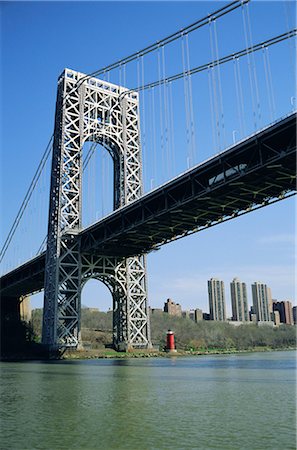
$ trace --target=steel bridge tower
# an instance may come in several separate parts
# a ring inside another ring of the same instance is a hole
[[[94,254],[85,254],[80,252],[80,240],[77,235],[82,227],[82,149],[85,141],[92,141],[102,145],[112,157],[114,166],[114,210],[129,203],[142,196],[142,167],[140,142],[138,93],[129,91],[121,87],[65,68],[58,81],[51,179],[48,234],[45,273],[45,291],[42,342],[51,350],[68,347],[76,347],[80,345],[80,325],[81,291],[84,284],[89,278],[95,278],[106,284],[112,294],[113,302],[113,343],[116,349],[125,350],[132,348],[151,348],[146,282],[145,255],[125,258],[116,255]]]

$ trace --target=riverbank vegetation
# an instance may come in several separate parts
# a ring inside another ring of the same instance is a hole
[[[204,353],[209,352],[242,351],[249,350],[294,348],[296,344],[296,326],[282,325],[275,327],[264,325],[259,326],[251,323],[235,326],[226,322],[202,321],[196,323],[190,319],[171,316],[166,313],[159,312],[151,315],[151,327],[152,341],[155,349],[163,350],[166,343],[166,334],[168,329],[174,330],[176,348],[182,352],[193,352]],[[112,342],[112,312],[101,312],[86,308],[82,308],[81,324],[83,345],[86,350],[99,350],[109,346]],[[39,341],[41,336],[41,329],[42,309],[32,311],[32,325],[33,331]]]

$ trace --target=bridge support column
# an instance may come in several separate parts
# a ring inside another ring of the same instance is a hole
[[[121,351],[127,351],[134,348],[140,348],[147,349],[151,348],[149,316],[147,305],[147,299],[145,277],[145,256],[125,259],[116,257],[88,255],[82,255],[82,285],[88,280],[92,278],[103,282],[109,289],[112,295],[113,301],[113,345],[116,350]]]
[[[7,321],[5,322],[11,321],[15,322],[21,320],[20,311],[20,300],[18,297],[14,297],[6,296],[1,295],[0,300],[1,322],[1,323]]]
[[[64,347],[77,347],[80,342],[80,306],[82,273],[80,240],[79,235],[82,228],[82,147],[86,141],[93,141],[105,147],[112,157],[114,164],[114,210],[134,201],[142,195],[142,168],[139,125],[138,94],[127,89],[65,68],[59,79],[57,96],[50,195],[50,204],[45,276],[45,291],[43,333],[43,343],[53,350]],[[114,284],[113,288],[114,304],[114,345],[120,349],[150,347],[149,318],[147,308],[145,257],[135,256],[126,260],[114,269]],[[114,262],[119,259],[114,255]]]
[[[20,312],[20,299],[16,297],[5,296],[1,295],[0,300],[1,329],[0,345],[1,347],[1,355],[9,354],[17,352],[21,350],[26,341],[26,337],[25,328],[22,326]]]
[[[116,289],[113,295],[114,297],[114,310],[113,314],[114,332],[114,344],[115,348],[121,351],[126,351],[135,348],[143,348],[147,349],[151,348],[150,328],[147,297],[146,274],[145,265],[145,257],[141,256],[126,259],[116,268],[115,277],[116,281],[124,280],[125,293],[121,297]]]

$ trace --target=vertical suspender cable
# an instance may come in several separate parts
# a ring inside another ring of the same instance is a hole
[[[188,77],[189,100],[189,106],[190,124],[191,146],[191,165],[193,165],[196,160],[196,144],[195,127],[194,118],[193,103],[192,82],[192,78],[191,73]],[[189,37],[187,33],[186,36],[186,52],[187,68],[187,72],[190,73],[190,69],[191,69],[190,65],[189,44]]]
[[[262,54],[263,54],[264,69],[266,85],[269,110],[271,122],[273,121],[273,110],[271,92],[269,80],[267,63],[266,56],[265,46],[263,46]]]
[[[239,57],[238,59],[237,57],[236,62],[238,77],[239,97],[240,101],[241,115],[242,122],[243,136],[247,135],[246,134],[245,114],[244,99],[242,85],[241,77],[240,62]]]
[[[258,112],[259,124],[261,124],[261,109],[259,92],[257,75],[255,57],[254,52],[252,51],[251,55],[253,66],[254,83],[256,92],[257,110]],[[249,36],[250,42],[250,46],[253,50],[253,40],[252,34],[250,17],[248,4],[246,4],[247,25]]]
[[[154,172],[154,159],[153,136],[153,100],[152,96],[153,88],[149,88],[147,96],[147,112],[148,110],[147,119],[147,127],[149,131],[148,135],[147,144],[148,153],[147,156],[147,166],[148,164],[147,173],[149,174],[147,178],[147,184],[148,190],[152,190],[154,186],[155,175]]]
[[[167,81],[164,85],[164,86],[166,90],[166,107],[167,137],[167,158],[168,172],[169,178],[172,177],[173,172],[172,167],[172,140],[171,119],[171,113],[170,92],[170,87],[168,82]]]
[[[213,97],[212,78],[211,69],[209,66],[208,71],[208,85],[209,89],[210,105],[211,122],[212,128],[212,138],[214,150],[218,149],[217,148],[217,143],[215,127],[215,117],[214,110]]]
[[[104,217],[105,213],[106,203],[106,173],[105,160],[107,144],[106,128],[108,127],[110,118],[111,117],[103,117],[103,125],[104,123],[103,132],[103,144],[100,153],[101,179],[101,208],[102,214],[101,212],[101,217]],[[96,221],[100,216],[100,206],[99,201],[97,201],[98,209],[96,215]],[[111,99],[109,96],[109,108],[111,109],[112,108]],[[108,81],[110,81],[110,71],[108,71]],[[98,170],[98,176],[99,174],[99,168]]]
[[[167,156],[168,178],[172,177],[173,170],[172,167],[172,140],[171,127],[171,123],[170,116],[171,118],[170,101],[170,97],[169,84],[167,81],[164,85],[164,86],[166,93],[165,97],[166,101],[165,106],[166,104],[166,133],[167,135],[166,140]]]
[[[42,193],[42,183],[43,175],[45,174],[42,174],[40,179],[39,182],[39,194],[38,198],[39,198],[38,209],[37,213],[38,215],[38,230],[42,230],[43,225],[42,221],[42,217],[45,215],[45,211],[44,210],[42,214],[43,206],[44,204],[45,206],[45,202],[43,202]]]
[[[221,146],[222,144],[221,139],[220,120],[218,103],[217,82],[216,76],[215,67],[212,66],[211,73],[212,77],[213,95],[214,104],[215,120],[217,139],[218,147],[219,148],[215,150],[221,150]]]
[[[142,132],[142,137],[141,141],[142,145],[142,154],[143,162],[142,166],[143,182],[145,185],[146,174],[147,152],[146,131],[146,115],[145,92],[146,91],[142,90],[142,118],[141,122],[142,124],[141,128]],[[143,87],[145,85],[144,64],[144,58],[145,57],[141,56],[141,83]]]
[[[247,54],[248,60],[249,77],[253,107],[254,124],[255,132],[257,129],[258,121],[260,125],[261,119],[261,114],[259,94],[257,77],[255,61],[254,56],[254,52],[252,51],[251,52]],[[253,50],[252,38],[250,21],[249,12],[247,5],[243,4],[242,7],[242,13],[244,28],[244,32],[246,44],[246,47],[250,47]]]
[[[120,64],[119,67],[119,86],[122,86],[122,64]]]
[[[106,143],[106,131],[105,126],[103,130],[102,144],[100,149],[100,153],[98,156],[99,162],[98,160],[98,165],[96,164],[97,169],[98,173],[98,190],[100,188],[100,194],[98,197],[96,208],[94,210],[95,215],[94,220],[97,220],[100,216],[100,209],[101,211],[101,218],[104,217],[105,211],[105,171],[104,162]],[[106,124],[107,116],[102,118],[104,126],[109,124]],[[107,81],[110,82],[110,70],[107,73]],[[113,105],[109,104],[110,110]],[[100,183],[99,181],[100,178]]]
[[[152,88],[149,88],[147,95],[147,129],[149,130],[148,134],[147,143],[147,150],[148,148],[147,155],[147,174],[148,172],[147,179],[147,187],[149,191],[153,189],[153,180],[154,182],[153,175],[153,145],[152,138],[153,140],[152,123],[153,118],[152,115]]]
[[[90,220],[93,222],[95,220],[96,210],[95,191],[96,187],[96,160],[98,157],[98,155],[96,155],[96,152],[93,152],[91,156],[90,165],[90,195],[89,212]],[[102,151],[100,149],[100,155]]]
[[[102,148],[101,151],[101,217],[104,217],[105,213],[105,182],[106,184],[105,175],[105,148]],[[95,218],[98,219],[98,217]]]
[[[221,81],[221,74],[220,63],[217,67],[218,79],[218,81],[219,109],[220,118],[222,133],[223,144],[225,148],[226,146],[226,136],[225,131],[224,114],[223,101],[223,97]],[[217,33],[216,25],[216,21],[215,19],[213,23],[214,33],[214,44],[216,60],[219,60],[218,44]]]
[[[215,117],[215,126],[217,137],[217,144],[218,148],[216,148],[216,151],[221,150],[221,142],[220,121],[219,107],[218,104],[217,83],[215,75],[215,68],[212,64],[211,69],[212,88],[213,94],[214,115]],[[211,19],[209,22],[210,40],[211,47],[212,61],[216,60],[215,59],[214,40],[212,34],[212,24]]]
[[[159,116],[160,124],[160,130],[161,150],[161,156],[162,164],[160,173],[162,174],[162,179],[159,181],[162,182],[164,181],[165,158],[164,160],[164,137],[163,120],[163,116],[162,105],[163,101],[162,94],[162,88],[161,77],[162,79],[161,70],[160,47],[158,50],[158,68],[159,88],[159,112],[160,118]]]
[[[272,120],[274,121],[276,113],[275,99],[273,85],[271,69],[270,63],[269,50],[267,46],[266,46],[265,50],[266,54],[267,66],[268,77],[270,88],[271,95],[272,111]]]
[[[87,176],[87,184],[86,188],[87,190],[85,212],[85,218],[86,224],[90,224],[91,222],[90,212],[89,210],[90,200],[91,182],[91,164],[88,164],[88,168],[86,176]]]
[[[172,159],[172,167],[173,175],[175,175],[176,166],[175,155],[175,147],[174,128],[175,130],[174,123],[174,108],[172,90],[172,84],[170,81],[169,86],[169,90],[170,110],[170,120],[171,126],[170,124],[171,132],[171,143],[172,153],[171,151]]]
[[[250,86],[252,103],[253,115],[254,126],[255,132],[257,129],[257,118],[256,114],[255,95],[252,74],[251,61],[251,57],[249,52],[247,55],[248,70],[249,76],[249,82]],[[247,48],[249,47],[249,43],[247,30],[247,26],[246,22],[244,5],[242,5],[242,11],[243,25],[244,31],[245,43]]]
[[[293,76],[293,82],[295,87],[296,85],[296,79],[295,77],[296,67],[295,63],[296,59],[296,40],[294,39],[289,39],[288,45],[289,47],[289,52],[291,55],[290,59],[289,57],[291,67],[291,71],[290,71]],[[289,33],[290,29],[295,28],[295,24],[294,20],[291,27],[290,25],[290,18],[296,16],[296,13],[290,13],[289,9],[289,5],[295,5],[295,2],[290,2],[284,1],[283,4],[285,15],[286,29]]]
[[[157,171],[157,163],[156,144],[156,117],[155,98],[155,88],[153,87],[151,92],[152,94],[152,121],[153,141],[153,169],[154,183],[153,187],[156,185],[158,176]]]
[[[137,85],[139,91],[139,89],[141,84],[140,73],[140,59],[138,54],[136,65],[137,75]]]
[[[124,63],[123,66],[123,86],[126,87],[126,63]]]
[[[91,157],[90,164],[91,169],[90,172],[90,178],[91,176],[90,185],[91,186],[90,193],[90,200],[89,207],[90,209],[89,212],[92,223],[95,219],[96,209],[96,202],[95,198],[96,194],[96,161],[97,157],[96,152],[94,152]]]
[[[182,60],[183,70],[184,92],[185,107],[186,119],[186,130],[187,152],[187,168],[189,168],[191,164],[191,155],[190,134],[190,119],[189,104],[188,83],[188,76],[186,66],[185,44],[184,40],[184,36],[182,33]]]
[[[239,124],[240,134],[240,138],[243,138],[244,135],[243,126],[242,107],[240,95],[239,84],[238,74],[237,67],[237,59],[233,57],[233,66],[235,83],[236,99],[237,112]]]
[[[165,170],[166,178],[168,179],[170,175],[170,166],[171,164],[169,156],[169,149],[168,128],[168,109],[167,88],[167,82],[163,83],[163,90],[164,112],[164,138],[165,142],[164,144],[165,156],[164,154],[165,160]],[[165,81],[166,77],[166,70],[165,53],[164,46],[162,46],[162,77]]]

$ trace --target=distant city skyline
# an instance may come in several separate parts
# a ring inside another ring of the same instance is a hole
[[[201,321],[220,322],[224,322],[235,326],[252,324],[273,326],[278,327],[283,324],[288,325],[296,325],[296,306],[292,307],[291,301],[283,301],[279,302],[270,298],[269,287],[260,282],[252,284],[253,290],[257,290],[255,302],[248,310],[247,305],[245,291],[245,284],[236,279],[231,284],[231,293],[232,301],[236,301],[232,305],[233,313],[232,317],[223,317],[222,313],[218,315],[218,303],[224,299],[222,295],[224,288],[223,282],[212,278],[208,283],[210,309],[210,313],[205,312],[198,308],[192,309],[184,310],[180,304],[175,302],[171,299],[167,299],[163,308],[150,308],[151,315],[156,315],[164,313],[170,316],[188,318],[199,324]],[[263,309],[266,300],[267,315],[263,318],[263,311],[259,311],[258,303],[264,303],[259,307]],[[89,311],[93,308],[87,308]],[[241,314],[237,314],[241,310]],[[264,290],[266,295],[263,295]]]
[[[96,308],[102,311],[107,311],[112,308],[111,297],[107,287],[97,280],[90,280],[87,284],[87,289],[83,288],[82,305],[89,308]],[[203,301],[197,302],[182,301],[177,295],[167,296],[166,295],[157,302],[149,302],[149,307],[163,310],[164,302],[170,300],[179,305],[181,310],[194,310],[198,308],[207,313],[210,313],[208,290],[208,280],[204,279],[205,297]],[[229,287],[235,280],[239,281],[239,277],[234,277],[230,280],[222,280],[226,285],[228,289],[224,289],[224,293],[226,313],[226,318],[231,318],[233,314],[232,307],[232,298],[231,291]],[[245,285],[247,296],[247,306],[249,311],[253,304],[253,285],[259,283],[264,285],[268,284],[258,280],[248,283],[240,279],[240,283]],[[269,296],[272,301],[290,301],[294,307],[296,303],[294,298],[289,298],[282,296],[277,297],[274,293],[274,291],[269,285]],[[31,305],[32,309],[42,307],[43,295],[41,292],[31,296]],[[210,277],[213,279],[217,279],[217,277]],[[200,288],[197,284],[197,290]]]

